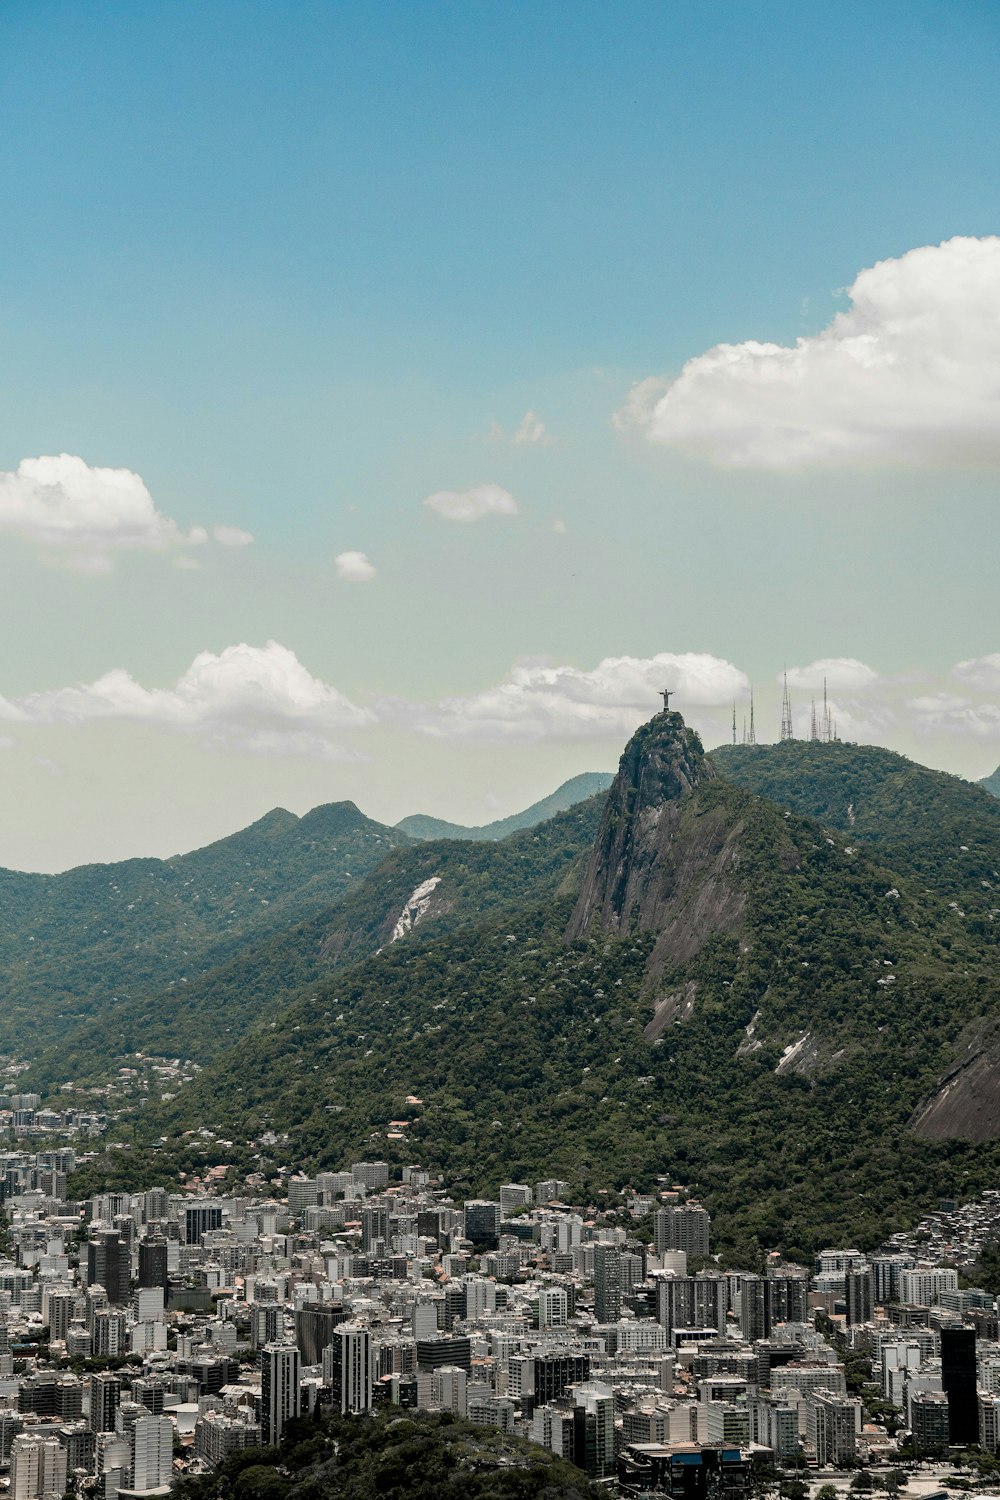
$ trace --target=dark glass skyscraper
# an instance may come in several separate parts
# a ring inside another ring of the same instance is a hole
[[[973,1329],[943,1327],[941,1333],[942,1385],[948,1401],[949,1439],[951,1444],[976,1445],[979,1439],[976,1357],[976,1335]]]

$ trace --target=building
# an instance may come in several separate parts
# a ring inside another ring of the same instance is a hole
[[[497,1250],[499,1242],[500,1216],[500,1203],[487,1200],[470,1200],[465,1203],[464,1218],[465,1237],[478,1247],[491,1250]]]
[[[323,1353],[323,1382],[331,1387],[334,1410],[344,1413],[370,1410],[374,1400],[374,1364],[371,1334],[368,1328],[356,1322],[343,1322],[335,1329],[329,1346]]]
[[[324,1350],[332,1343],[336,1328],[350,1318],[349,1310],[340,1305],[317,1303],[309,1303],[295,1310],[295,1339],[304,1366],[320,1365]],[[279,1315],[282,1328],[284,1321],[283,1310],[276,1304],[254,1310],[260,1314],[266,1337],[258,1339],[260,1344],[279,1341]]]
[[[151,1415],[143,1406],[141,1416],[129,1424],[128,1432],[130,1463],[130,1489],[139,1492],[155,1490],[169,1484],[172,1477],[172,1462],[173,1424],[168,1417]]]
[[[204,1234],[220,1228],[222,1224],[222,1209],[220,1204],[209,1202],[189,1204],[184,1209],[183,1231],[184,1243],[188,1245],[200,1245]]]
[[[862,1412],[860,1401],[831,1391],[815,1391],[813,1398],[816,1431],[815,1442],[818,1466],[840,1468],[854,1464],[857,1456],[857,1439],[860,1433]]]
[[[121,1401],[121,1380],[117,1374],[110,1372],[99,1372],[90,1376],[90,1427],[94,1433],[115,1431],[117,1414]]]
[[[168,1265],[168,1249],[166,1239],[159,1237],[140,1240],[138,1252],[138,1287],[143,1288],[162,1287],[165,1300],[169,1290]]]
[[[506,1219],[518,1208],[528,1207],[532,1205],[533,1196],[531,1186],[524,1184],[511,1183],[502,1185],[499,1192],[501,1219]]]
[[[874,1310],[873,1279],[871,1269],[848,1271],[845,1276],[845,1291],[846,1321],[848,1325],[864,1324],[872,1321]]]
[[[66,1451],[56,1437],[34,1433],[23,1433],[13,1439],[10,1456],[10,1500],[61,1500],[66,1490],[68,1468]]]
[[[261,1353],[261,1434],[264,1447],[277,1446],[286,1423],[300,1414],[299,1351],[295,1344],[272,1343],[265,1345]]]
[[[979,1438],[979,1410],[977,1398],[976,1335],[974,1330],[961,1327],[942,1327],[941,1332],[941,1353],[942,1385],[948,1401],[949,1419],[949,1440],[952,1445],[975,1445]]]
[[[949,1445],[949,1412],[947,1396],[941,1391],[914,1391],[909,1398],[910,1418],[913,1448],[921,1457],[945,1454]]]
[[[130,1285],[130,1256],[127,1244],[123,1244],[120,1234],[113,1230],[99,1232],[96,1237],[87,1243],[87,1282],[90,1287],[98,1285],[104,1289],[109,1305],[122,1307],[128,1300]]]
[[[622,1255],[619,1246],[600,1243],[594,1245],[595,1314],[599,1323],[617,1322],[621,1314],[622,1302]]]
[[[659,1210],[654,1216],[654,1251],[658,1254],[668,1251],[680,1250],[691,1256],[704,1258],[709,1255],[710,1215],[701,1205],[694,1203],[672,1205]]]

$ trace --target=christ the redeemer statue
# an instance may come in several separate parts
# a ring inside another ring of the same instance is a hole
[[[664,711],[669,711],[669,698],[674,695],[676,690],[661,690],[664,702]]]

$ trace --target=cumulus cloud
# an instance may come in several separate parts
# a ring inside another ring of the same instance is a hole
[[[123,669],[115,669],[93,682],[31,694],[10,704],[17,719],[36,724],[82,724],[100,721],[127,721],[197,736],[210,748],[235,749],[256,754],[291,754],[331,760],[354,758],[335,738],[344,730],[367,727],[373,715],[307,671],[293,651],[271,640],[264,647],[236,644],[218,653],[200,652],[182,676],[170,688],[145,688]]]
[[[460,522],[477,521],[491,514],[513,516],[518,514],[518,506],[512,495],[498,484],[483,484],[459,491],[440,491],[427,496],[424,501],[425,506],[446,520]]]
[[[707,458],[721,466],[782,470],[818,465],[1000,463],[1000,237],[956,237],[939,245],[921,247],[861,271],[848,291],[850,306],[817,335],[799,338],[793,347],[755,341],[719,345],[686,363],[677,380],[647,380],[634,387],[616,422],[621,427],[638,427],[650,440]]]
[[[939,692],[912,699],[909,705],[913,711],[917,730],[927,733],[935,732],[979,739],[1000,739],[1000,703],[977,700],[947,692]]]
[[[790,688],[821,691],[825,683],[830,690],[859,690],[871,687],[879,680],[878,672],[855,658],[841,657],[820,659],[808,665],[788,669],[787,680]]]
[[[1000,692],[1000,653],[993,653],[988,655],[960,662],[953,668],[953,676],[968,687],[988,691]]]
[[[0,471],[0,531],[15,533],[42,546],[49,558],[88,572],[109,572],[114,554],[130,550],[158,551],[205,544],[209,537],[204,527],[197,526],[184,533],[173,520],[158,511],[142,478],[131,470],[89,466],[81,457],[63,454],[24,459],[14,471]],[[253,540],[251,534],[235,527],[218,526],[213,533],[217,541],[229,546],[243,546]]]
[[[638,725],[658,711],[660,691],[667,686],[678,691],[677,705],[685,712],[721,705],[745,694],[750,687],[746,675],[730,662],[705,653],[662,653],[649,658],[621,657],[603,659],[591,670],[542,662],[527,662],[516,665],[499,685],[471,695],[444,698],[433,705],[418,705],[390,699],[381,705],[381,715],[433,736],[494,740],[534,740],[544,738],[626,738]]]
[[[337,577],[345,581],[360,583],[368,582],[376,576],[376,569],[363,551],[344,551],[336,556],[334,561]]]

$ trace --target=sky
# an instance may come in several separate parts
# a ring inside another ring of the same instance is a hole
[[[297,812],[346,797],[387,823],[415,811],[476,823],[519,809],[579,771],[612,768],[665,686],[710,746],[741,732],[752,689],[759,740],[777,738],[784,671],[800,735],[825,682],[840,734],[976,779],[1000,763],[1000,202],[1000,12],[993,0],[822,3],[545,0],[466,3],[221,0],[8,0],[0,9],[0,349],[0,866],[29,870],[186,850],[244,826],[278,804]]]

